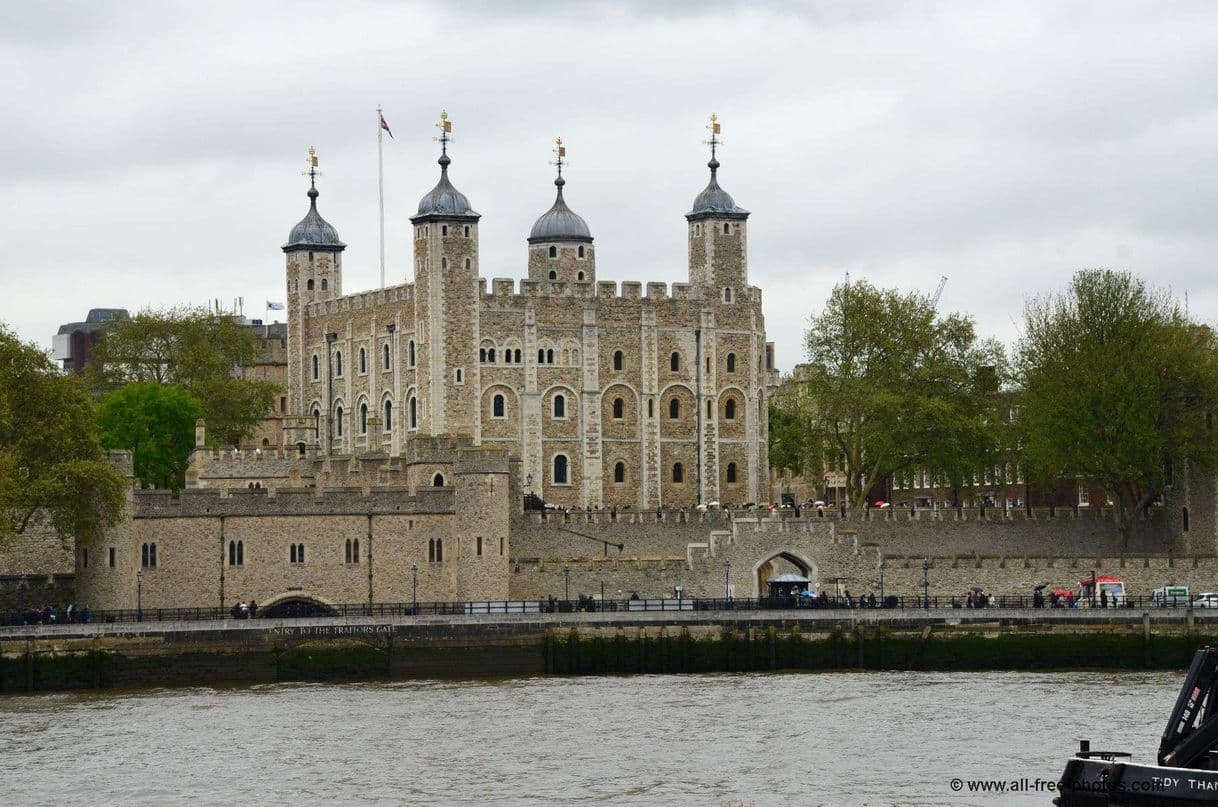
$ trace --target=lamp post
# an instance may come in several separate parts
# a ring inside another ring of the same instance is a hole
[[[417,564],[412,564],[411,570],[412,572],[412,615],[417,614],[417,576],[419,568]]]
[[[930,565],[929,559],[927,558],[923,560],[922,565],[924,576],[923,584],[924,592],[924,610],[929,610],[929,591],[928,572]]]
[[[137,570],[137,622],[142,622],[142,570]]]
[[[570,567],[564,567],[564,600],[569,602],[569,589]]]
[[[725,574],[725,601],[730,599],[730,566],[731,568],[730,560],[725,560],[724,564]]]
[[[882,559],[879,568],[880,577],[879,579],[880,595],[881,607],[883,607],[885,602],[885,578],[884,580],[885,565]]]

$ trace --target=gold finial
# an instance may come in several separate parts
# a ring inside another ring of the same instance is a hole
[[[441,129],[443,133],[451,133],[452,129],[451,121],[448,118],[446,110],[442,110],[439,121],[436,126]]]
[[[720,123],[718,122],[717,115],[712,112],[710,116],[710,127],[712,135],[716,135],[720,133]]]
[[[310,146],[308,150],[307,164],[310,168],[314,168],[318,167],[318,158],[314,147]]]
[[[555,141],[556,145],[554,151],[558,158],[566,157],[566,149],[562,141],[561,135]]]

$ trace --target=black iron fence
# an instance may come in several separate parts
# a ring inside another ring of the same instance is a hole
[[[1218,602],[1180,598],[1128,597],[1103,603],[1099,600],[1052,604],[1036,596],[995,596],[985,604],[969,604],[968,598],[914,595],[844,596],[741,598],[682,598],[602,600],[585,595],[571,600],[558,599],[503,601],[449,601],[406,603],[367,603],[330,605],[293,603],[307,607],[285,608],[283,604],[262,608],[150,608],[119,610],[91,610],[86,607],[0,612],[0,625],[112,623],[239,620],[277,618],[443,616],[600,612],[734,611],[791,610],[809,611],[930,610],[1041,609],[1053,612],[1108,610],[1214,608],[1218,617]]]

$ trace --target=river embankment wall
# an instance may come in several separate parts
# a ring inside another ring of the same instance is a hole
[[[8,627],[0,629],[0,692],[15,693],[85,688],[210,685],[305,680],[523,676],[547,674],[676,673],[734,671],[875,669],[880,670],[1115,669],[1184,668],[1198,647],[1218,643],[1218,615],[1182,610],[1156,612],[992,610],[969,613],[960,611],[738,612],[584,613],[238,621]]]

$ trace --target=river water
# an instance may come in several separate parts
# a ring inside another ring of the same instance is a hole
[[[997,795],[953,790],[953,779],[1054,782],[1082,736],[1099,748],[1133,751],[1137,761],[1151,762],[1183,673],[883,673],[879,672],[556,678],[337,684],[304,684],[0,697],[0,805],[178,804],[239,805],[385,804],[436,805],[689,805],[699,807],[794,805],[1050,805],[1050,791]]]

